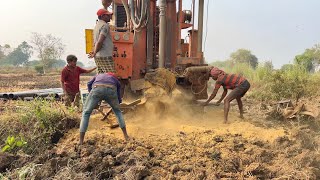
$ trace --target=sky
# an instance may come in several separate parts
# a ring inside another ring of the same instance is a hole
[[[251,50],[252,54],[256,55],[260,61],[272,61],[276,68],[280,68],[283,64],[292,63],[295,56],[304,52],[305,48],[310,48],[314,45],[320,42],[320,0],[205,0],[204,45],[204,54],[207,62],[212,62],[218,60],[225,60],[229,58],[230,54],[238,49],[243,48]],[[36,32],[43,34],[51,34],[62,39],[62,41],[66,46],[66,51],[62,58],[63,60],[67,54],[75,54],[79,60],[86,64],[90,62],[85,53],[85,46],[84,29],[89,28],[93,28],[96,20],[96,12],[101,6],[100,0],[8,0],[0,0],[0,20],[1,24],[0,33],[0,45],[9,44],[14,48],[23,41],[30,41],[31,33]],[[184,9],[191,9],[191,4],[192,0],[184,0]]]

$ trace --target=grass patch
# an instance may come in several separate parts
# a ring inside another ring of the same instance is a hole
[[[7,151],[14,153],[20,150],[28,154],[37,154],[50,147],[60,139],[66,131],[79,125],[79,118],[76,112],[72,109],[66,109],[63,105],[58,102],[47,100],[37,99],[37,100],[28,102],[20,101],[12,102],[13,104],[7,106],[1,115],[0,113],[0,142],[1,148],[7,147]],[[22,141],[24,145],[20,145],[21,141]]]
[[[254,69],[246,64],[238,64],[234,65],[230,64],[228,66],[224,66],[222,69],[228,73],[232,73],[241,74],[248,79],[251,85],[250,91],[247,96],[261,101],[276,101],[286,99],[298,100],[303,97],[314,97],[319,96],[318,85],[320,82],[320,73],[310,73],[303,67],[299,65],[293,65],[285,69],[279,70],[273,70],[268,67],[261,65]]]

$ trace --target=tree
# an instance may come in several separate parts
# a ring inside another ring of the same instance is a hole
[[[273,70],[274,66],[273,68],[273,64],[272,61],[268,61],[264,62],[264,68],[267,68],[269,70]]]
[[[314,64],[320,64],[320,44],[317,44],[310,49],[306,49],[304,53],[299,55],[295,56],[294,63],[303,66],[309,72],[313,70],[314,66]]]
[[[11,64],[15,66],[24,65],[26,64],[31,56],[32,52],[32,46],[31,46],[26,42],[24,41],[7,56],[6,59],[7,64]]]
[[[64,52],[65,46],[62,42],[60,38],[54,37],[53,35],[49,34],[45,35],[45,36],[39,33],[33,32],[32,34],[31,41],[33,45],[34,43],[34,49],[38,52],[38,56],[40,59],[43,65],[44,72],[45,74],[45,69],[51,68],[54,63],[54,59],[55,60],[59,59]]]
[[[5,56],[7,56],[11,51],[11,46],[8,44],[4,44],[6,45],[2,46],[2,48],[1,48]]]
[[[19,46],[18,44],[18,48],[22,50],[21,51],[28,57],[28,61],[29,59],[33,53],[33,47],[30,45],[25,41],[23,41]]]
[[[233,52],[230,56],[231,61],[235,64],[238,63],[244,63],[249,65],[253,68],[256,68],[258,64],[258,60],[256,56],[251,53],[251,51],[244,49],[240,49],[235,52]]]
[[[209,64],[212,66],[215,66],[221,68],[226,68],[231,66],[232,64],[233,63],[229,60],[225,60],[227,61],[215,61]]]
[[[53,67],[56,68],[61,68],[65,66],[66,65],[66,61],[64,60],[58,59],[60,60],[55,60],[54,64],[53,62]]]
[[[34,66],[41,65],[41,62],[38,60],[31,60],[33,61],[28,61],[27,66]]]
[[[292,64],[286,64],[282,65],[281,69],[282,71],[286,71],[291,69],[295,66]]]
[[[3,48],[0,44],[0,60],[5,58],[5,54],[4,53]]]
[[[295,56],[294,63],[300,65],[306,69],[306,70],[310,72],[311,70],[312,72],[313,66],[313,59],[309,56],[305,54],[303,54]]]
[[[5,45],[1,46],[3,45],[0,45],[0,65],[2,65],[7,64],[6,59],[6,58],[9,53],[11,49],[10,45],[6,44]]]

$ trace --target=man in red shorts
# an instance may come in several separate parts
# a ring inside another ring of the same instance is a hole
[[[212,77],[216,82],[215,87],[210,97],[209,98],[203,105],[208,105],[209,102],[213,99],[214,99],[218,91],[221,86],[225,89],[221,97],[216,103],[216,105],[219,105],[224,98],[224,123],[227,123],[228,119],[228,114],[230,107],[230,102],[235,99],[237,100],[238,105],[240,112],[240,118],[243,118],[243,105],[241,99],[246,93],[249,89],[250,88],[250,84],[242,75],[236,74],[228,74],[221,70],[216,67],[213,67],[210,72],[210,77]],[[228,89],[232,90],[226,98],[224,97],[227,95]]]

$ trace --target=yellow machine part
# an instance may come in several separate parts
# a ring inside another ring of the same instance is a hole
[[[88,54],[93,51],[94,46],[93,33],[93,29],[85,29],[85,33],[86,47],[86,54]]]

